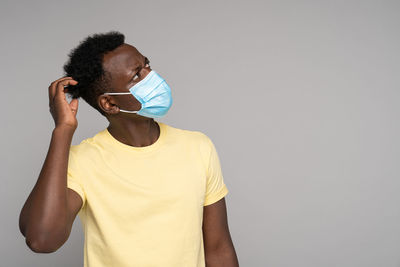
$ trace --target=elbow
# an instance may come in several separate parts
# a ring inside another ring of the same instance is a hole
[[[68,238],[67,232],[64,228],[59,226],[55,229],[47,226],[47,227],[30,224],[25,226],[25,242],[29,249],[36,253],[52,253],[58,250],[65,242]]]
[[[63,233],[53,233],[55,232],[44,234],[38,234],[37,235],[38,231],[35,231],[36,235],[28,234],[33,232],[32,231],[28,231],[28,232],[25,239],[26,244],[33,252],[38,253],[52,253],[56,251],[64,244],[68,237]]]
[[[26,244],[30,249],[32,251],[36,253],[52,253],[58,250],[58,248],[51,246],[45,242],[38,240],[34,240],[26,238],[25,240]]]
[[[44,228],[40,228],[36,225],[27,225],[25,232],[25,243],[33,252],[38,253],[52,253],[58,250],[66,241],[68,239],[69,233],[64,227],[57,227],[56,229],[48,227]]]

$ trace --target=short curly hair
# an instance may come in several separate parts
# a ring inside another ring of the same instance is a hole
[[[73,99],[81,97],[90,105],[97,110],[104,116],[106,115],[101,108],[97,105],[97,97],[102,94],[108,91],[113,91],[110,86],[111,78],[111,74],[103,69],[103,55],[108,52],[113,50],[124,43],[125,37],[123,34],[117,31],[110,31],[106,33],[99,33],[86,37],[76,48],[72,49],[68,55],[69,59],[68,61],[63,67],[66,76],[71,77],[78,82],[77,84],[68,86],[67,94],[71,96]]]

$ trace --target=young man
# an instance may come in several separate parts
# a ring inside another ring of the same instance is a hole
[[[124,35],[116,31],[89,36],[70,52],[68,61],[64,66],[66,76],[51,83],[49,87],[49,107],[55,122],[48,153],[36,183],[21,211],[19,225],[30,249],[38,253],[51,253],[60,248],[68,238],[75,218],[78,213],[85,232],[84,267],[115,267],[142,266],[177,267],[233,267],[239,265],[228,227],[225,196],[229,192],[224,182],[216,148],[210,138],[201,132],[179,129],[155,120],[165,115],[172,104],[171,90],[166,82],[158,73],[151,69],[149,60],[134,47],[124,42]],[[78,123],[76,118],[79,96],[109,120],[109,126],[76,146],[70,144]],[[69,104],[64,93],[70,94],[73,98]]]

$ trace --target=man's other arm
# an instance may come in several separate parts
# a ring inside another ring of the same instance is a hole
[[[230,234],[229,230],[226,207],[225,197],[214,203],[206,206],[204,206],[203,214],[203,235],[205,255],[206,265],[208,267],[238,267],[239,265],[238,260]]]

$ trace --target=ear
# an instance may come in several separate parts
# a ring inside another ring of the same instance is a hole
[[[114,115],[118,113],[119,113],[119,107],[117,106],[113,97],[109,95],[100,95],[98,98],[97,103],[100,108],[107,114]]]

